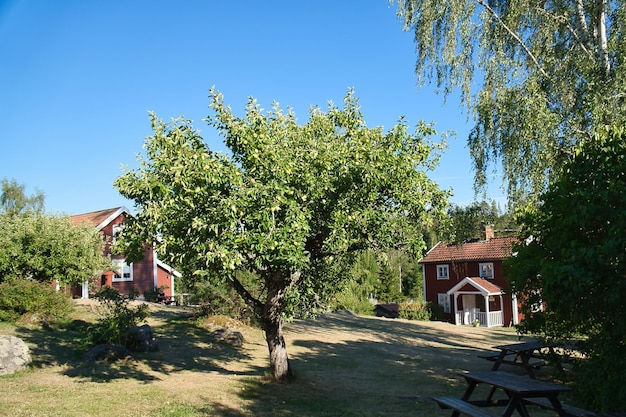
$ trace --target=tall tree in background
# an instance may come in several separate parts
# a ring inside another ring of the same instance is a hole
[[[155,241],[161,257],[180,267],[182,274],[199,279],[228,282],[255,311],[265,332],[273,375],[278,380],[288,379],[291,373],[282,331],[283,315],[293,304],[304,310],[312,308],[327,296],[342,278],[332,270],[348,255],[369,248],[407,247],[417,254],[425,247],[421,233],[432,217],[442,213],[447,203],[447,193],[440,190],[426,175],[425,170],[434,166],[433,145],[424,138],[435,132],[423,123],[413,135],[402,122],[385,134],[381,128],[367,128],[352,91],[347,96],[342,110],[331,104],[326,113],[314,107],[306,124],[299,125],[294,114],[282,112],[276,103],[272,111],[264,112],[253,99],[249,100],[244,119],[235,116],[220,94],[211,90],[213,115],[207,121],[223,135],[231,156],[212,152],[187,121],[179,120],[168,125],[152,117],[154,135],[145,143],[146,155],[137,171],[130,171],[115,181],[122,195],[135,201],[139,213],[122,232],[123,252],[130,256],[139,254],[145,242]],[[262,288],[261,293],[254,293],[237,279],[237,270],[249,270],[260,280],[254,288]]]
[[[484,225],[490,225],[498,232],[512,235],[517,228],[515,224],[513,214],[510,210],[506,211],[502,211],[495,201],[490,202],[486,201],[476,201],[471,204],[466,206],[462,206],[454,204],[448,208],[448,223],[442,233],[442,240],[461,244],[462,243],[472,239],[484,239],[485,235],[484,230]]]
[[[32,196],[27,196],[25,192],[25,185],[19,183],[15,180],[9,180],[5,178],[1,180],[0,207],[0,214],[6,214],[13,215],[28,212],[43,213],[44,209],[44,194],[38,190]]]
[[[523,307],[525,315],[522,330],[553,338],[565,339],[573,335],[586,337],[581,346],[588,358],[578,363],[579,397],[595,410],[622,410],[626,401],[626,392],[623,388],[623,376],[626,372],[626,318],[623,307],[626,296],[626,194],[626,131],[621,127],[603,130],[593,139],[586,139],[572,161],[564,166],[563,172],[542,198],[543,204],[527,211],[522,218],[524,226],[521,243],[516,250],[518,255],[510,259],[509,277],[518,296],[525,301]],[[533,308],[545,303],[545,310]]]
[[[397,0],[397,12],[406,29],[414,32],[417,55],[416,72],[421,83],[432,80],[447,95],[459,86],[461,90],[461,101],[470,109],[475,121],[468,142],[475,169],[475,184],[477,189],[483,187],[490,172],[499,161],[511,201],[526,195],[536,198],[558,172],[563,163],[573,157],[577,145],[583,138],[592,138],[595,127],[623,123],[626,119],[626,76],[624,67],[626,10],[622,1],[594,0],[540,1],[519,0],[503,1],[477,0]]]

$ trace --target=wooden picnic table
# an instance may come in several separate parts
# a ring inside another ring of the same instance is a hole
[[[492,371],[498,370],[501,364],[505,364],[524,368],[531,378],[535,378],[534,370],[538,367],[538,363],[532,363],[530,359],[545,359],[546,355],[554,355],[554,345],[548,344],[538,341],[529,341],[517,343],[495,346],[493,348],[500,351],[486,355],[479,355],[483,358],[494,361]],[[509,358],[513,355],[513,359]]]
[[[434,399],[442,408],[452,408],[452,417],[457,417],[460,413],[478,417],[490,417],[500,415],[504,417],[510,417],[516,409],[522,417],[531,417],[526,407],[526,400],[542,398],[548,401],[551,409],[555,410],[560,416],[569,416],[558,399],[558,395],[563,392],[571,391],[571,388],[565,386],[538,380],[501,371],[488,371],[486,372],[469,372],[460,374],[467,382],[468,386],[461,399],[449,397],[435,397]],[[485,384],[490,386],[490,391],[485,399],[472,399],[472,395],[479,384]],[[504,411],[500,414],[494,414],[485,407],[505,406]],[[507,399],[494,400],[494,394],[499,389],[506,393]]]

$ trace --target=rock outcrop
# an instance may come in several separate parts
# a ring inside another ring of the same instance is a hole
[[[0,335],[0,375],[12,374],[18,371],[26,369],[32,361],[29,348],[20,338],[8,335]]]

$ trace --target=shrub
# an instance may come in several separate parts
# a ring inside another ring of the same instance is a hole
[[[432,313],[429,304],[424,302],[407,301],[400,303],[399,308],[399,317],[404,319],[413,320],[418,320],[425,321],[430,320]]]
[[[356,282],[351,280],[346,283],[342,291],[336,293],[331,303],[331,308],[336,311],[341,310],[349,310],[361,315],[374,315],[374,305],[368,300],[367,296],[360,291]]]
[[[444,310],[442,306],[436,303],[428,302],[427,307],[430,313],[430,320],[433,321],[444,321],[445,319],[445,314]]]
[[[137,325],[149,316],[148,306],[142,303],[133,308],[130,304],[132,298],[121,295],[117,290],[106,286],[99,289],[93,297],[100,303],[96,308],[99,316],[95,324],[88,329],[88,340],[91,344],[114,343],[118,343],[126,346],[128,330]]]
[[[222,315],[227,316],[248,324],[254,321],[254,313],[251,309],[236,292],[235,290],[224,285],[220,286],[209,285],[209,283],[199,282],[193,288],[193,296],[189,303],[199,306],[195,314],[200,317],[206,317],[218,315]],[[180,300],[176,299],[177,303]]]
[[[16,279],[0,283],[0,321],[14,321],[23,315],[28,314],[33,314],[40,315],[48,321],[60,320],[68,317],[72,310],[73,305],[70,299],[62,293],[58,293],[50,283],[42,283],[29,279]]]
[[[157,300],[158,292],[156,289],[151,289],[153,290],[148,290],[144,291],[143,295],[145,301],[154,302],[158,301]]]

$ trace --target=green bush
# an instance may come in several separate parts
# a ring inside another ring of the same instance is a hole
[[[429,303],[421,302],[410,301],[406,301],[399,304],[399,317],[405,319],[412,320],[416,320],[427,321],[431,319],[432,312]]]
[[[444,310],[442,306],[436,303],[428,302],[427,305],[428,310],[430,313],[430,320],[433,321],[444,321],[445,319],[445,314]]]
[[[92,344],[115,343],[126,345],[126,336],[129,329],[137,325],[149,316],[149,309],[147,304],[140,304],[133,308],[130,304],[132,298],[122,295],[116,290],[110,287],[104,286],[92,297],[100,303],[96,308],[99,316],[95,324],[88,329],[87,334],[88,341]]]
[[[345,283],[343,289],[336,293],[330,304],[331,309],[335,311],[342,310],[349,310],[361,315],[374,315],[374,306],[368,299],[367,295],[364,294],[356,281],[350,280]]]
[[[158,291],[155,289],[151,290],[148,290],[144,291],[143,295],[145,301],[154,302],[156,302],[157,301]]]
[[[612,334],[605,334],[582,341],[579,345],[584,356],[574,361],[574,372],[575,390],[581,406],[601,412],[615,412],[623,410],[626,399],[626,390],[620,388],[623,384],[623,377],[626,372],[626,345],[622,331],[618,330]]]
[[[191,290],[193,294],[188,303],[201,306],[196,311],[196,316],[203,317],[217,315],[222,315],[227,316],[248,324],[254,321],[255,318],[253,310],[247,305],[235,290],[225,285],[215,285],[205,282],[197,282]],[[176,301],[179,301],[177,297]]]
[[[7,321],[12,322],[16,320],[24,314],[35,314],[40,315],[48,321],[60,320],[68,317],[72,310],[73,305],[70,299],[63,294],[56,291],[52,284],[48,283],[42,283],[29,279],[16,279],[0,283],[0,321]]]

